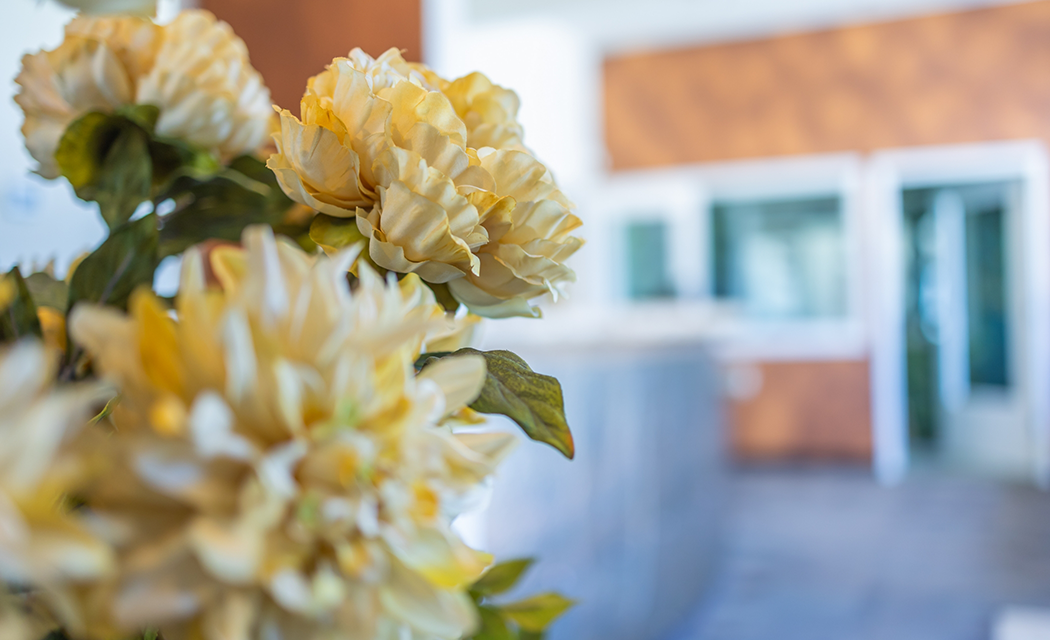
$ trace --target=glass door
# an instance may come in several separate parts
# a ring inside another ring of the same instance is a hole
[[[952,467],[1000,477],[1025,478],[1030,474],[1033,450],[1026,421],[1023,372],[1017,364],[1024,347],[1017,269],[1020,245],[1012,236],[1019,213],[1019,185],[1014,182],[905,190],[903,194],[907,257],[906,344],[908,415],[913,449]]]

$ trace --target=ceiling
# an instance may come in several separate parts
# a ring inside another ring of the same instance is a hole
[[[585,0],[462,0],[470,22],[521,20],[555,20],[569,24],[575,29],[593,38],[600,47],[608,52],[756,38],[785,33],[816,30],[850,24],[884,21],[920,15],[967,10],[1003,4],[1018,4],[1017,0]]]

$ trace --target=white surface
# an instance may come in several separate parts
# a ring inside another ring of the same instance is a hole
[[[831,28],[851,24],[884,21],[1006,4],[1019,4],[1018,0],[794,0],[788,3],[781,0],[650,0],[644,3],[630,0],[471,0],[468,5],[468,19],[480,23],[512,19],[543,17],[561,19],[605,52],[615,53],[754,38]]]
[[[47,181],[31,173],[36,164],[25,149],[20,129],[23,118],[22,112],[12,99],[17,89],[14,80],[21,68],[21,58],[26,53],[55,48],[61,41],[64,26],[75,13],[52,2],[31,0],[3,0],[4,20],[0,22],[0,74],[4,96],[0,101],[0,156],[0,269],[5,271],[15,264],[43,265],[54,258],[59,274],[63,274],[71,260],[99,243],[104,236],[104,226],[95,207],[76,200],[69,185],[63,180]],[[159,21],[169,21],[178,11],[179,0],[161,0],[158,9]]]
[[[36,2],[32,0],[7,0],[4,4],[4,20],[0,22],[0,76],[6,80],[2,85],[5,96],[0,101],[0,149],[6,150],[0,157],[0,270],[8,270],[13,264],[33,262],[41,265],[55,258],[59,272],[64,272],[70,260],[95,245],[103,237],[103,226],[94,208],[75,201],[68,185],[63,181],[46,181],[30,173],[35,164],[26,151],[20,129],[23,117],[20,108],[11,100],[17,88],[13,81],[20,70],[22,54],[56,46],[62,41],[62,28],[74,13],[49,2]]]
[[[1009,607],[998,615],[993,627],[992,640],[1047,640],[1050,636],[1050,609],[1043,609],[1019,607]]]

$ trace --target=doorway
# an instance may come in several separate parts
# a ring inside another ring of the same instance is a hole
[[[956,471],[1018,480],[1030,477],[1034,447],[1026,420],[1024,394],[1027,387],[1022,361],[1026,350],[1019,278],[1021,244],[1015,233],[1021,210],[1022,184],[1008,181],[979,184],[942,185],[902,190],[905,243],[905,354],[908,430],[913,459]]]
[[[1050,488],[1050,180],[1050,156],[1042,141],[1015,141],[886,150],[873,153],[864,175],[866,262],[874,450],[873,464],[877,477],[887,484],[901,481],[917,458],[967,472],[1026,480]]]

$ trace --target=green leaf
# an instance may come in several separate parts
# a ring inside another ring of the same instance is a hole
[[[152,137],[150,141],[150,155],[153,166],[153,184],[155,188],[162,188],[174,179],[184,175],[190,175],[200,180],[204,180],[220,171],[222,167],[216,158],[210,153],[187,143],[182,140]]]
[[[532,632],[541,632],[576,603],[556,593],[547,593],[528,598],[514,603],[504,605],[499,608],[503,615],[517,623],[522,629]]]
[[[430,352],[421,354],[414,363],[415,372],[419,373],[431,360],[443,358],[452,355],[452,352]]]
[[[44,272],[36,272],[25,278],[26,285],[37,307],[46,306],[62,312],[66,312],[68,300],[68,286],[64,281],[56,279]]]
[[[473,637],[473,640],[516,640],[515,635],[508,627],[506,621],[500,612],[498,608],[490,606],[478,606],[478,611],[481,623],[479,629]]]
[[[433,292],[438,303],[448,312],[455,312],[459,309],[460,303],[452,294],[447,284],[443,283],[432,283],[423,281]]]
[[[310,238],[319,246],[328,251],[337,251],[361,243],[367,243],[369,239],[362,234],[357,227],[356,218],[340,218],[318,213],[312,220],[309,231]]]
[[[148,136],[145,131],[137,127],[126,127],[118,135],[109,148],[100,173],[96,179],[92,195],[99,205],[101,214],[111,229],[115,229],[129,220],[140,204],[149,200],[152,186],[152,166]]]
[[[523,558],[496,564],[486,571],[471,587],[470,592],[479,596],[490,596],[506,592],[515,585],[535,561],[531,558]]]
[[[150,154],[150,132],[155,121],[156,109],[152,107],[126,107],[116,114],[91,112],[72,122],[64,132],[55,155],[57,164],[80,198],[98,202],[103,217],[112,230],[127,221],[141,203],[149,199],[152,184],[153,166]]]
[[[96,183],[102,171],[102,166],[110,147],[128,121],[122,117],[96,112],[90,112],[70,124],[61,138],[54,157],[63,174],[80,196],[82,189],[90,187]]]
[[[274,187],[250,178],[235,170],[227,169],[216,175],[202,180],[189,175],[183,175],[173,180],[166,190],[156,198],[157,203],[171,198],[175,203],[175,210],[161,218],[160,239],[160,255],[164,257],[181,253],[190,246],[209,239],[217,239],[238,242],[245,227],[254,224],[280,225],[291,203],[282,193],[274,193]]]
[[[476,354],[485,358],[488,371],[486,381],[480,395],[469,407],[481,413],[505,415],[518,424],[531,439],[548,444],[570,459],[574,458],[574,443],[564,412],[564,402],[560,383],[555,378],[534,372],[521,358],[512,352],[500,350],[485,352],[467,348],[456,351],[453,355]]]
[[[41,336],[42,333],[35,304],[27,284],[18,267],[14,267],[0,282],[0,286],[13,286],[14,290],[12,298],[5,308],[0,308],[0,341],[13,341],[30,335]]]
[[[518,632],[518,640],[543,640],[546,634],[542,631],[538,632],[526,630],[526,629],[519,627]]]
[[[267,186],[279,188],[276,176],[266,165],[265,161],[251,155],[244,155],[234,159],[227,165],[230,169],[234,170],[251,179],[266,184]]]
[[[155,129],[156,124],[159,118],[160,110],[157,106],[145,104],[136,104],[134,105],[127,105],[118,109],[116,113],[137,125],[147,132],[152,133]]]
[[[72,309],[80,301],[104,304],[125,308],[131,292],[140,285],[151,285],[158,262],[158,235],[156,214],[151,214],[131,222],[115,230],[101,246],[83,260],[76,269],[70,283],[68,308]]]

